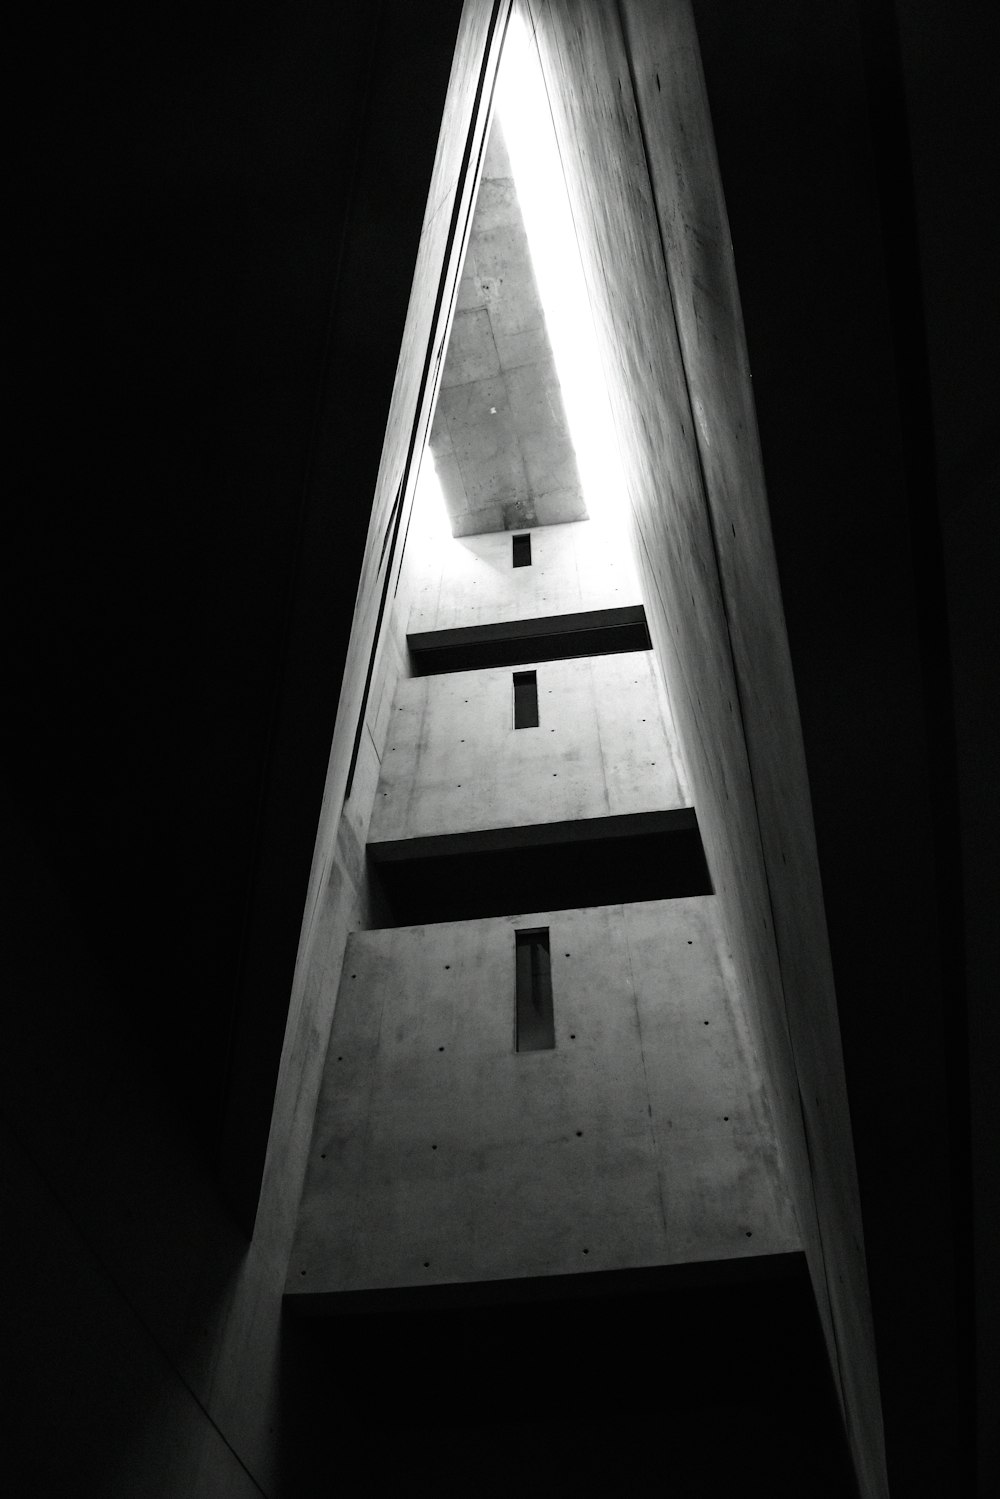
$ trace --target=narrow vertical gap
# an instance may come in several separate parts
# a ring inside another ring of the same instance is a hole
[[[539,716],[537,682],[537,674],[534,670],[513,673],[513,725],[515,729],[539,727]]]
[[[512,565],[515,568],[532,566],[531,538],[530,533],[512,535]]]
[[[516,996],[516,1020],[515,1048],[519,1052],[555,1049],[554,1019],[548,928],[515,932]]]

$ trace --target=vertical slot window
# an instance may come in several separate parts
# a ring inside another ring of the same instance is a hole
[[[513,720],[515,729],[539,727],[539,718],[537,684],[537,675],[535,671],[513,673]]]
[[[521,1053],[555,1048],[555,1039],[549,939],[548,928],[515,932],[516,988],[516,1050]]]
[[[532,566],[531,545],[531,536],[529,532],[522,534],[517,534],[512,537],[512,564],[513,568]]]

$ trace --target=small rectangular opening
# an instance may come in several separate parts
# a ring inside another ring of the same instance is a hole
[[[513,673],[513,707],[514,729],[520,729],[539,726],[539,718],[537,684],[537,675],[535,671]]]
[[[512,537],[512,565],[514,568],[532,566],[531,546],[531,536],[529,532],[522,534],[517,534]]]
[[[516,1051],[521,1052],[554,1049],[555,1042],[549,940],[549,929],[534,929],[515,932],[516,981]]]

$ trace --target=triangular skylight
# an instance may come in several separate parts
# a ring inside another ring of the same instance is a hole
[[[452,532],[456,537],[605,517],[618,489],[617,456],[572,222],[543,84],[534,50],[512,25],[500,70],[496,109],[484,161],[429,445]]]

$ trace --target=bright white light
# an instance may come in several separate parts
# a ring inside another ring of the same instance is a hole
[[[511,16],[499,72],[496,107],[506,143],[574,449],[588,514],[595,521],[624,523],[624,490],[618,449],[570,207],[536,47],[519,15]]]
[[[414,497],[414,509],[412,525],[413,534],[432,546],[451,536],[451,525],[444,495],[429,442],[426,441],[420,463]]]

